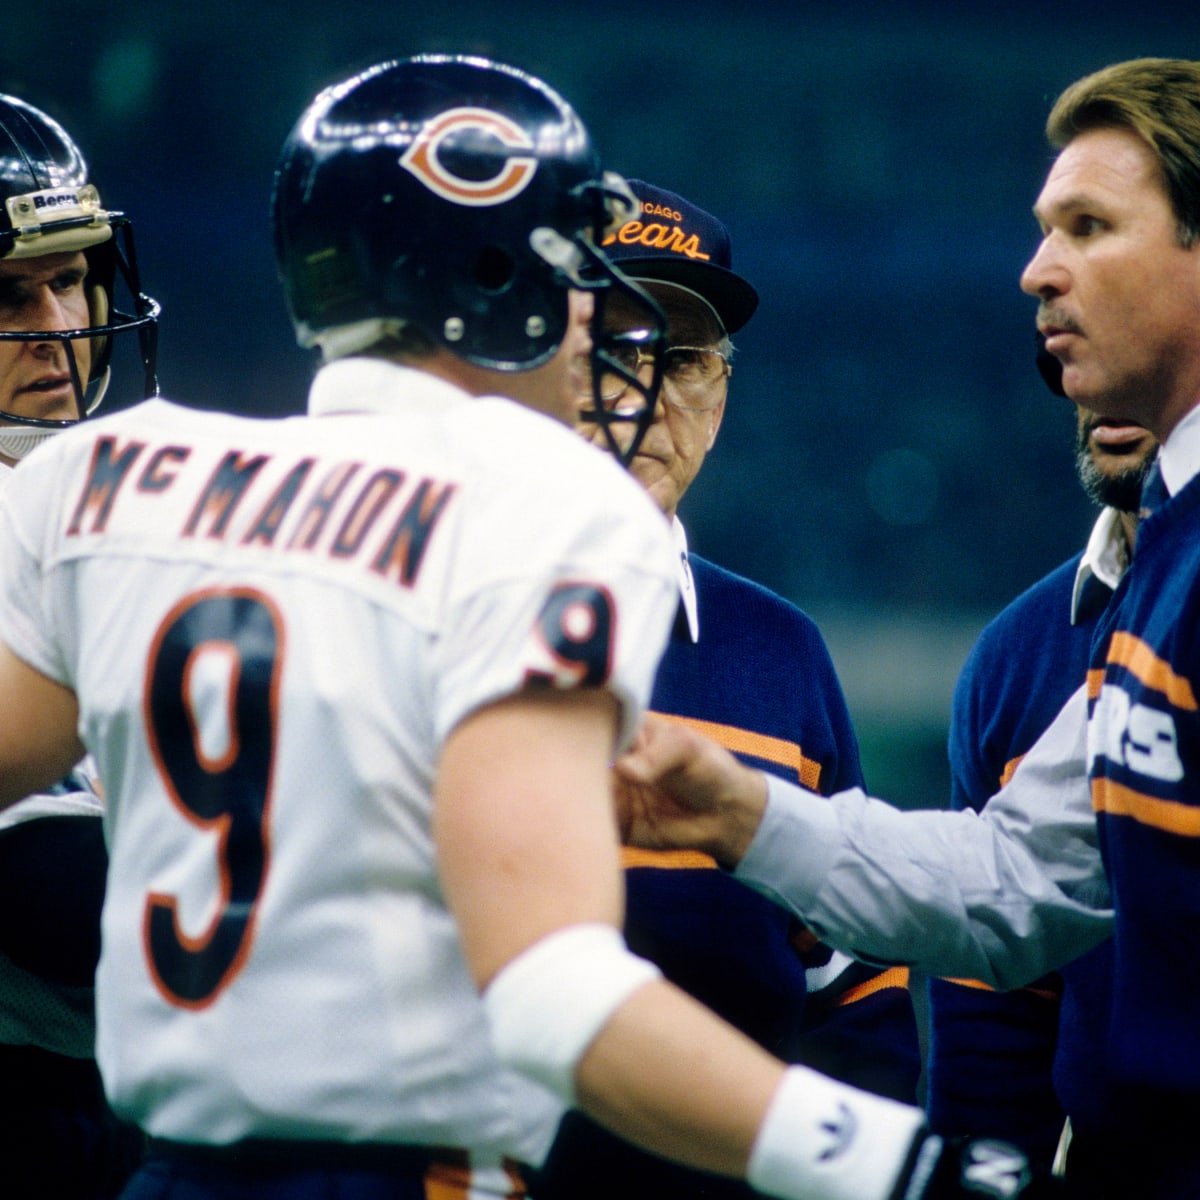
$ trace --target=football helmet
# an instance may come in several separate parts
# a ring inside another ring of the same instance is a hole
[[[109,382],[114,335],[136,329],[144,375],[144,396],[156,395],[156,323],[160,305],[141,290],[130,220],[122,213],[104,209],[96,187],[89,181],[87,164],[77,146],[63,128],[47,114],[14,96],[0,95],[0,260],[29,259],[52,253],[82,251],[89,262],[85,285],[90,316],[90,327],[67,330],[0,330],[0,342],[60,342],[75,392],[78,417],[66,420],[50,420],[14,413],[0,400],[0,453],[17,460],[43,439],[87,416],[99,405]],[[73,343],[82,338],[94,339],[88,378],[81,378]],[[132,313],[118,309],[114,293],[118,277],[132,299]]]
[[[318,94],[284,144],[272,191],[273,232],[278,269],[299,344],[320,349],[326,362],[364,349],[408,326],[465,361],[500,372],[534,369],[558,352],[568,328],[568,288],[590,289],[597,297],[592,325],[592,406],[583,416],[603,425],[610,448],[628,463],[651,419],[662,369],[656,352],[649,381],[627,375],[642,403],[604,404],[598,381],[624,369],[602,326],[605,295],[620,289],[645,311],[644,346],[655,352],[665,338],[665,319],[653,299],[616,269],[597,247],[603,235],[632,216],[637,204],[624,179],[602,171],[588,133],[573,109],[546,84],[518,69],[477,57],[428,55],[380,63]],[[613,429],[628,425],[635,431],[619,445]]]

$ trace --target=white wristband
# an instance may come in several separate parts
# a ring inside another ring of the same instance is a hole
[[[630,953],[619,930],[605,924],[583,924],[566,927],[544,937],[507,964],[484,991],[483,1002],[491,1027],[493,1044],[500,1061],[544,1084],[569,1104],[575,1100],[575,1070],[579,1060],[608,1020],[633,992],[662,975],[655,965]]]
[[[916,1140],[925,1129],[922,1110],[854,1088],[802,1066],[789,1067],[775,1093],[755,1139],[746,1176],[755,1189],[784,1200],[810,1200],[814,1195],[826,1200],[889,1200]]]

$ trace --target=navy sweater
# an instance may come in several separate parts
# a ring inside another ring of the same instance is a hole
[[[1140,525],[1136,558],[1097,630],[1089,675],[1090,783],[1115,910],[1112,1016],[1106,1048],[1111,1080],[1108,1122],[1121,1138],[1151,1148],[1155,1175],[1142,1192],[1148,1196],[1200,1196],[1200,1154],[1195,1151],[1195,1131],[1200,1112],[1200,1025],[1196,1005],[1200,987],[1200,640],[1200,476]]]
[[[920,1070],[918,1037],[904,970],[881,971],[836,958],[784,910],[720,871],[709,857],[691,852],[661,854],[627,850],[627,938],[632,949],[657,962],[674,981],[785,1060],[805,1063],[850,1082],[912,1103]],[[702,632],[696,644],[680,619],[657,673],[650,708],[692,723],[751,764],[825,793],[863,784],[857,742],[829,653],[815,624],[800,610],[761,586],[690,555]],[[565,1121],[534,1195],[562,1200],[603,1197],[704,1200],[755,1195],[745,1185],[677,1167],[625,1145],[574,1112]]]

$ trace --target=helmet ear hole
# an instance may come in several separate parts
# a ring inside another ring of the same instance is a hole
[[[88,301],[91,325],[97,327],[106,325],[109,319],[110,307],[108,292],[103,286],[97,285],[88,289]],[[106,369],[109,361],[110,339],[106,337],[92,338],[91,368],[88,380],[95,380]]]
[[[511,255],[497,247],[489,246],[482,249],[474,263],[472,273],[474,280],[481,290],[495,295],[504,291],[512,284],[516,271],[516,265]]]

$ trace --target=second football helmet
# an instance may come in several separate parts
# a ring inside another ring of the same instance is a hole
[[[407,325],[466,361],[497,371],[521,371],[542,365],[561,347],[568,325],[567,288],[585,288],[597,294],[593,334],[596,380],[615,368],[604,355],[603,296],[615,287],[646,308],[647,347],[654,351],[665,334],[665,320],[655,304],[596,248],[605,230],[631,216],[635,202],[624,180],[602,171],[588,133],[571,107],[547,85],[515,68],[474,57],[430,55],[382,63],[320,93],[304,113],[284,145],[275,180],[272,208],[277,263],[298,341],[305,347],[319,346],[326,361],[363,350]],[[651,421],[661,368],[656,365],[649,383],[631,378],[644,403],[616,408],[596,397],[588,417],[604,426],[611,448],[628,462],[635,447],[616,444],[610,426],[633,424],[637,442]]]
[[[134,329],[138,334],[146,397],[156,393],[156,326],[159,304],[141,290],[130,220],[122,213],[104,209],[80,150],[59,123],[40,110],[14,96],[0,94],[0,260],[30,259],[62,252],[83,251],[89,267],[86,280],[90,325],[79,329],[0,329],[0,341],[61,343],[75,392],[79,420],[91,413],[101,401],[109,381],[114,335]],[[0,452],[17,460],[44,438],[75,422],[71,420],[48,420],[0,408]],[[81,378],[72,344],[83,338],[93,339],[88,378]],[[119,311],[114,295],[118,275],[132,298],[133,313]]]

